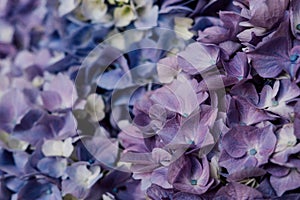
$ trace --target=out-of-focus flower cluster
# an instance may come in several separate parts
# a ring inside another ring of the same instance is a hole
[[[201,0],[197,1],[169,0],[1,0],[0,8],[0,199],[44,200],[95,199],[111,200],[118,199],[167,199],[171,200],[200,199],[297,199],[300,194],[300,104],[299,100],[300,32],[300,0]]]

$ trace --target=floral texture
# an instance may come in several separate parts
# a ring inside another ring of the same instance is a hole
[[[18,199],[27,200],[129,200],[179,200],[234,199],[238,200],[259,199],[299,199],[300,179],[300,20],[300,0],[295,0],[109,0],[0,0],[0,200]]]

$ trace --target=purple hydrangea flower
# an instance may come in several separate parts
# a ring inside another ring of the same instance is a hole
[[[232,76],[235,77],[240,80],[246,78],[248,78],[250,70],[250,66],[249,68],[247,57],[246,54],[242,52],[238,52],[229,62],[223,64],[228,76]]]
[[[299,67],[299,50],[296,50],[300,47],[295,46],[292,50],[290,42],[286,37],[281,36],[283,37],[278,37],[270,39],[257,47],[254,51],[249,52],[248,56],[251,60],[253,66],[260,76],[267,78],[273,78],[277,76],[284,70],[292,76],[290,77],[294,77],[296,72]]]
[[[67,167],[66,171],[67,177],[62,182],[62,191],[63,195],[65,195],[69,193],[73,195],[78,198],[85,198],[88,194],[91,191],[89,190],[103,175],[99,166],[96,165],[92,166],[87,166],[89,165],[83,162],[77,162]]]
[[[204,72],[209,70],[215,67],[217,63],[218,62],[220,49],[216,46],[214,45],[210,45],[199,43],[192,43],[183,51],[178,54],[178,64],[180,65],[183,70],[189,74],[196,74]]]
[[[58,178],[64,175],[67,167],[67,160],[63,158],[59,158],[47,157],[42,159],[38,162],[37,167],[41,172],[55,178]]]
[[[265,0],[261,2],[257,0],[249,0],[249,12],[250,16],[249,22],[255,26],[257,26],[265,28],[270,28],[277,22],[283,18],[285,10],[286,10],[288,4],[287,0],[280,1],[282,0],[271,1],[273,0]],[[249,14],[247,12],[243,12],[247,14]]]
[[[260,109],[259,109],[249,102],[246,98],[239,96],[235,97],[235,96],[231,98],[227,115],[228,117],[228,122],[231,126],[246,125],[251,125],[256,124],[262,121],[270,120],[273,118],[264,111]]]
[[[198,158],[191,156],[192,157],[188,157],[181,159],[180,159],[173,163],[170,169],[170,171],[168,175],[174,187],[175,188],[183,192],[197,194],[202,194],[206,192],[212,185],[214,182],[214,178],[213,180],[210,176],[210,169],[208,161],[206,157],[203,157],[203,158],[199,160]]]
[[[68,77],[62,74],[58,74],[58,75],[54,77],[50,77],[52,80],[49,81],[44,84],[43,89],[44,90],[41,95],[45,108],[50,110],[51,111],[58,109],[62,109],[71,108],[74,104],[78,97],[77,92],[74,85]]]
[[[3,94],[1,97],[0,104],[0,128],[5,131],[9,132],[13,132],[12,131],[16,125],[20,122],[22,118],[30,108],[29,104],[23,92],[17,89],[11,89]]]
[[[289,167],[277,166],[272,167],[267,171],[271,174],[270,181],[270,182],[275,191],[278,196],[282,196],[286,191],[295,189],[299,187],[300,187],[299,180],[300,180],[299,165],[299,161],[297,160],[293,160],[288,163],[285,164],[290,166]]]
[[[18,194],[17,198],[20,199],[28,200],[32,199],[43,200],[41,199],[51,200],[58,199],[56,200],[61,200],[62,198],[60,191],[57,186],[46,180],[42,180],[30,180],[22,187],[18,193]]]
[[[285,79],[280,81],[276,81],[274,84],[273,89],[268,85],[267,85],[263,88],[261,93],[260,98],[259,106],[271,112],[287,118],[291,117],[293,111],[293,107],[288,105],[290,103],[296,100],[296,97],[298,97],[300,93],[300,89],[299,88],[294,82],[290,82],[289,80]]]
[[[277,142],[275,150],[271,160],[272,162],[280,165],[284,165],[285,163],[289,161],[289,157],[294,154],[297,154],[300,150],[300,144],[297,144],[297,139],[295,135],[294,134],[293,124],[286,124],[278,131],[277,136]]]
[[[275,148],[276,142],[276,137],[273,132],[273,127],[270,125],[263,128],[258,128],[249,126],[235,127],[225,134],[222,140],[221,147],[222,145],[222,150],[219,162],[220,166],[224,167],[231,173],[250,167],[258,167],[268,162],[270,156],[273,152]]]

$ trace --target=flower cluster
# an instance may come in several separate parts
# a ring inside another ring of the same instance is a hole
[[[119,200],[128,199],[178,200],[187,199],[296,199],[300,194],[300,87],[300,0],[201,0],[197,1],[167,0],[2,0],[0,7],[0,199],[41,199],[65,200],[88,199]]]

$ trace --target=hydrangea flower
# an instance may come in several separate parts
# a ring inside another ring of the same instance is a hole
[[[271,168],[268,170],[271,175],[270,180],[270,182],[275,191],[278,196],[282,196],[284,192],[298,188],[299,186],[300,175],[299,171],[298,162],[295,160],[293,160],[288,163],[285,164],[289,166],[290,167],[275,166]]]
[[[135,18],[136,20],[136,16],[132,7],[128,5],[123,5],[123,6],[115,8],[114,13],[115,26],[119,27],[123,27],[129,25]]]
[[[181,68],[178,66],[177,57],[173,56],[174,57],[167,57],[163,59],[160,60],[157,64],[157,69],[159,81],[162,83],[169,83],[173,81],[179,74],[181,72]]]
[[[0,163],[0,167],[3,175],[4,174],[9,174],[13,176],[13,177],[16,176],[18,177],[24,175],[26,171],[25,167],[28,161],[29,157],[29,156],[26,152],[20,151],[13,151],[5,150],[5,149],[1,147],[0,150],[1,158]]]
[[[262,121],[270,120],[274,118],[269,115],[263,110],[259,109],[252,104],[243,97],[239,96],[235,97],[234,95],[230,101],[227,115],[228,117],[228,121],[229,125],[233,126],[240,125],[251,125],[256,124]]]
[[[252,60],[252,64],[255,69],[259,74],[261,76],[265,78],[272,78],[277,76],[284,70],[289,73],[291,77],[294,77],[296,72],[299,67],[299,61],[298,57],[299,51],[297,46],[290,50],[289,41],[284,37],[277,37],[271,39],[257,47],[256,49],[248,54],[249,58]],[[270,46],[274,46],[271,49]]]
[[[204,30],[199,30],[198,32],[198,36],[197,40],[201,42],[208,43],[219,44],[221,45],[219,46],[224,48],[224,45],[232,43],[235,39],[240,31],[244,29],[238,25],[243,19],[240,15],[239,13],[227,11],[220,11],[219,14],[220,19],[210,19],[212,25],[208,25],[210,26],[204,28]],[[240,46],[239,42],[234,44]]]
[[[276,1],[266,0],[262,2],[260,2],[256,0],[250,0],[249,3],[249,11],[247,12],[242,12],[245,16],[245,17],[249,18],[249,22],[255,26],[266,28],[270,28],[283,17],[288,4],[287,0],[282,1],[280,0]]]
[[[12,26],[10,24],[3,22],[5,21],[0,21],[1,27],[3,27],[3,28],[0,32],[0,41],[3,43],[8,43],[8,44],[12,42],[14,30]]]
[[[294,136],[294,132],[293,125],[291,124],[286,124],[280,129],[277,135],[278,137],[278,141],[275,150],[275,152],[278,152],[283,151],[289,147],[290,147],[294,146],[297,142],[297,139],[295,135]]]
[[[151,153],[136,153],[128,152],[123,155],[121,160],[124,162],[128,162],[132,163],[131,169],[134,173],[133,178],[142,180],[141,186],[142,190],[146,190],[152,184],[156,184],[160,185],[165,188],[172,188],[172,185],[169,184],[167,180],[167,175],[168,169],[166,168],[170,163],[172,159],[173,155],[169,152],[161,148],[154,148]]]
[[[198,43],[192,43],[183,51],[178,54],[178,62],[182,69],[189,74],[195,74],[204,72],[211,69],[215,67],[217,62],[219,58],[219,51],[220,51],[218,47],[213,45],[209,45]]]
[[[76,131],[77,127],[77,122],[71,112],[69,112],[55,116],[56,115],[50,115],[43,112],[42,113],[38,112],[33,112],[28,114],[24,120],[24,126],[26,127],[21,127],[13,133],[15,137],[21,140],[26,141],[31,144],[35,146],[46,139],[63,140],[76,135],[77,133]],[[34,117],[35,121],[29,121],[30,117]]]
[[[87,98],[87,103],[86,101],[85,108],[86,112],[90,115],[92,120],[96,122],[99,121],[101,121],[104,117],[105,113],[104,112],[104,103],[101,97],[101,96],[98,95],[94,93],[95,94],[90,94]]]
[[[107,6],[104,1],[104,0],[99,1],[97,0],[83,0],[81,6],[81,11],[84,17],[88,19],[93,21],[94,22],[101,22],[107,11]]]
[[[35,199],[41,200],[44,199],[56,199],[61,200],[62,198],[60,191],[56,185],[48,181],[44,180],[29,180],[20,190],[18,193],[17,198],[26,200]]]
[[[174,21],[175,25],[174,27],[174,31],[178,32],[177,34],[187,40],[192,38],[194,34],[189,30],[192,26],[193,20],[189,18],[177,17],[175,17]]]
[[[54,140],[47,140],[43,143],[42,147],[42,151],[45,156],[58,156],[69,157],[71,154],[74,148],[72,144],[72,140],[73,139],[69,138],[64,141]]]
[[[48,77],[50,78],[49,83],[47,80],[45,83],[43,87],[43,91],[41,95],[45,108],[50,110],[51,111],[58,109],[61,109],[72,108],[72,107],[77,99],[77,92],[73,83],[68,77],[62,74],[58,74],[57,76],[53,77]]]
[[[278,132],[277,137],[278,142],[277,142],[275,150],[271,160],[272,162],[277,164],[282,165],[287,162],[288,162],[290,156],[299,152],[300,145],[298,144],[297,143],[297,139],[294,133],[293,125],[291,124],[285,124]]]
[[[85,163],[83,163],[77,162],[79,163],[75,163],[72,165],[67,167],[66,171],[67,177],[62,182],[62,188],[63,196],[64,196],[69,193],[73,195],[78,198],[85,198],[88,194],[89,190],[95,182],[103,176],[103,174],[102,174],[99,166],[89,166]]]
[[[78,152],[79,156],[81,159],[89,157],[86,161],[93,163],[100,163],[108,167],[116,167],[116,163],[118,156],[119,151],[118,146],[118,142],[116,139],[109,137],[109,133],[101,127],[101,128],[95,130],[95,135],[91,136],[89,132],[85,129],[81,136],[81,140],[87,151],[88,152],[85,151],[80,153]]]
[[[137,14],[137,18],[134,23],[135,27],[139,29],[145,29],[157,26],[158,16],[158,11],[159,9],[157,5],[153,5],[153,1],[151,0],[138,0],[133,2],[136,4],[135,9],[135,10]]]
[[[0,128],[5,131],[10,132],[12,132],[13,128],[18,124],[29,109],[29,104],[23,92],[18,89],[13,89],[6,91],[2,96],[0,102],[0,109],[1,107],[0,116]]]
[[[249,66],[246,54],[243,52],[237,52],[237,53],[230,61],[226,62],[224,62],[224,67],[228,76],[236,77],[239,80],[241,80],[245,78],[248,78],[250,70],[250,66]]]
[[[37,167],[41,172],[55,178],[63,177],[61,176],[65,175],[65,171],[67,168],[67,160],[63,158],[45,157],[38,162]]]
[[[270,125],[263,128],[259,128],[248,126],[236,127],[227,132],[222,139],[222,150],[219,162],[220,166],[225,167],[228,171],[230,173],[243,169],[250,167],[258,167],[268,162],[270,156],[274,151],[277,140],[275,135],[273,132],[273,127]]]
[[[14,137],[14,136],[3,131],[0,131],[0,142],[2,147],[6,149],[15,151],[16,150],[25,151],[27,148],[29,144],[28,142],[20,140]]]
[[[202,93],[197,94],[197,88],[195,80],[187,80],[184,76],[180,76],[169,85],[158,89],[150,98],[154,101],[154,103],[160,104],[166,109],[173,112],[181,114],[184,117],[188,117],[192,113],[199,108],[199,104],[207,98],[207,95]]]
[[[208,147],[215,144],[215,139],[212,132],[209,128],[212,128],[215,121],[216,121],[217,115],[217,110],[211,109],[209,108],[205,110],[204,109],[190,117],[186,119],[186,121],[181,125],[179,130],[170,143],[170,145],[175,144],[173,145],[179,149],[181,144],[184,148],[188,148],[187,147],[193,150],[203,149],[202,150],[206,147]]]
[[[292,116],[293,108],[287,104],[291,102],[296,100],[295,99],[300,93],[299,87],[294,83],[289,81],[290,80],[284,79],[286,80],[276,81],[274,84],[273,89],[268,85],[267,85],[262,89],[259,106],[264,108],[269,111],[273,113],[279,114],[280,116],[288,118]]]
[[[202,194],[206,192],[212,185],[214,181],[210,176],[210,170],[209,165],[207,159],[205,157],[200,160],[199,159],[194,157],[190,157],[183,160],[178,160],[184,162],[182,163],[175,162],[171,168],[171,173],[170,171],[169,175],[171,178],[174,188],[187,193],[200,194]]]

